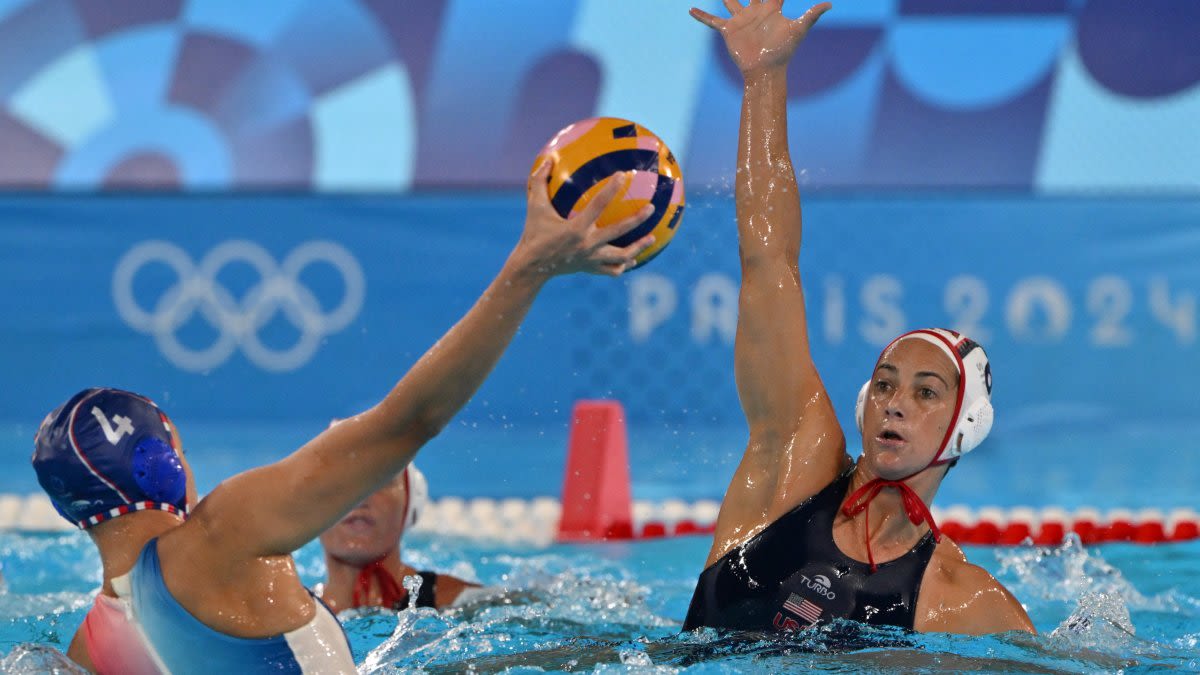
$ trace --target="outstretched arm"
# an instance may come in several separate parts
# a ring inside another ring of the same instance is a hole
[[[742,272],[735,351],[735,378],[750,432],[749,444],[723,501],[708,565],[828,483],[847,463],[844,437],[811,357],[798,260],[802,226],[800,199],[787,141],[787,64],[802,39],[831,4],[822,2],[794,21],[782,16],[782,0],[751,1],[745,8],[736,0],[724,0],[732,16],[725,20],[693,8],[691,15],[720,33],[744,80],[736,180],[736,205]]]
[[[619,175],[582,211],[566,221],[557,215],[547,197],[548,162],[530,178],[527,219],[522,236],[500,272],[471,310],[410,369],[383,401],[371,409],[329,429],[280,462],[241,474],[219,485],[194,513],[215,536],[210,538],[230,556],[260,556],[290,553],[319,534],[365,497],[393,478],[428,440],[434,437],[472,396],[503,353],[543,285],[553,276],[582,271],[616,276],[632,266],[635,256],[654,242],[650,236],[621,249],[606,243],[633,229],[650,214],[649,206],[628,220],[602,229],[595,224],[599,215],[629,178]]]

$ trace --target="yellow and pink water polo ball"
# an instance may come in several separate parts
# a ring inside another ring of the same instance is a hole
[[[559,131],[539,153],[534,163],[535,170],[545,158],[552,162],[549,184],[550,199],[557,212],[566,218],[584,208],[599,192],[604,184],[617,172],[632,171],[631,180],[622,193],[618,194],[600,216],[597,225],[604,227],[631,216],[648,203],[653,206],[653,214],[637,228],[613,241],[614,245],[625,246],[650,233],[655,235],[655,243],[636,258],[636,266],[641,266],[661,253],[672,239],[679,225],[685,206],[682,173],[673,154],[658,136],[639,124],[621,118],[601,117],[579,121]]]

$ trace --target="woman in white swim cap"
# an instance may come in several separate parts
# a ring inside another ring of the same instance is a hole
[[[737,166],[736,201],[742,272],[734,373],[751,438],[726,494],[705,569],[696,588],[685,626],[770,631],[798,630],[839,618],[925,631],[981,633],[1034,629],[1020,603],[982,568],[969,564],[955,543],[940,535],[927,509],[947,471],[947,464],[982,441],[991,427],[991,376],[985,353],[976,343],[951,331],[929,329],[905,334],[885,348],[860,395],[858,409],[864,452],[855,464],[847,454],[845,437],[811,355],[799,265],[802,213],[787,137],[787,75],[792,53],[831,4],[822,2],[794,21],[782,16],[782,0],[725,1],[727,20],[693,8],[693,17],[720,33],[745,82]]]
[[[401,611],[413,606],[443,609],[454,605],[480,586],[454,576],[427,570],[418,570],[405,563],[401,555],[403,537],[418,521],[428,498],[426,479],[414,464],[410,464],[400,475],[365,499],[320,536],[327,567],[326,581],[316,592],[334,612],[363,607],[379,607]],[[415,576],[421,580],[416,594],[412,598],[403,580]]]

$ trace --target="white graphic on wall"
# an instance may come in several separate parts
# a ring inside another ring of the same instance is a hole
[[[356,258],[342,246],[328,241],[309,241],[297,247],[279,264],[260,244],[243,240],[231,240],[216,246],[197,263],[183,250],[171,242],[152,240],[136,244],[118,261],[113,278],[112,293],[117,312],[128,325],[138,331],[153,336],[162,356],[181,369],[197,372],[207,371],[226,363],[238,349],[254,364],[266,371],[281,372],[294,371],[312,360],[324,338],[345,328],[359,315],[365,298],[365,276]],[[307,267],[325,265],[341,276],[342,296],[338,304],[326,311],[312,290],[299,279]],[[164,264],[176,280],[148,307],[140,303],[134,293],[135,278],[145,267]],[[256,272],[257,281],[239,298],[217,279],[228,265],[247,265]],[[281,347],[264,344],[259,332],[278,317],[292,324],[299,336],[289,345]],[[208,323],[217,335],[209,345],[201,347],[186,345],[179,337],[181,327],[198,318]]]

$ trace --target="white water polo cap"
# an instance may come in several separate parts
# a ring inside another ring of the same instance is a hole
[[[406,489],[406,495],[404,519],[404,530],[407,531],[419,521],[422,514],[428,505],[429,501],[427,480],[423,473],[411,462],[401,475]]]
[[[979,344],[967,337],[948,329],[933,328],[913,330],[896,338],[884,348],[880,356],[904,339],[920,339],[936,346],[955,364],[959,377],[953,420],[930,466],[950,462],[975,448],[986,438],[992,427],[994,414],[990,399],[992,384],[990,365],[985,351]],[[856,423],[862,432],[865,401],[871,384],[869,379],[860,390],[856,406]]]

